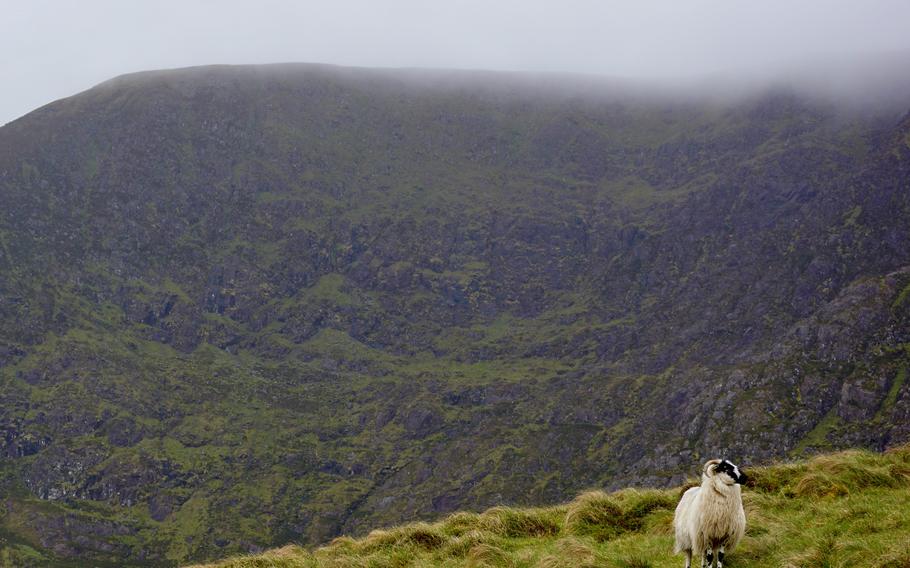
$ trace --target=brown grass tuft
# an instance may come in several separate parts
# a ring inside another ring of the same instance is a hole
[[[372,532],[360,542],[358,547],[361,552],[370,552],[380,549],[395,549],[405,547],[411,547],[428,551],[435,550],[444,544],[448,540],[435,526],[424,523],[416,523],[389,530],[377,530]]]
[[[480,544],[492,544],[498,541],[498,537],[490,532],[481,530],[472,530],[450,539],[441,550],[443,556],[456,558],[461,557],[465,557],[471,549]]]
[[[495,546],[487,544],[478,544],[468,552],[466,564],[466,568],[511,568],[513,563],[506,553],[501,549]]]
[[[486,511],[480,516],[477,525],[481,530],[485,530],[500,536],[512,538],[525,537],[540,537],[558,534],[561,528],[558,517],[552,510],[542,509],[517,509],[505,507],[496,507]]]
[[[910,544],[907,544],[903,550],[891,553],[881,558],[875,568],[910,568]]]
[[[589,536],[600,541],[608,540],[620,534],[623,518],[623,511],[617,502],[609,495],[601,491],[593,491],[582,494],[569,505],[565,520],[565,528],[568,533],[579,536]]]
[[[644,525],[646,517],[652,512],[659,509],[672,509],[676,506],[673,498],[665,492],[653,490],[645,491],[627,490],[610,495],[600,491],[593,491],[582,494],[569,505],[565,520],[565,528],[568,533],[579,536],[588,536],[600,541],[609,540],[625,532],[640,530]]]

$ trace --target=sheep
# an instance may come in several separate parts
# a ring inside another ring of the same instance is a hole
[[[676,509],[674,518],[675,542],[674,553],[684,552],[686,556],[685,568],[691,568],[693,556],[701,560],[701,567],[711,567],[716,556],[717,567],[721,568],[726,550],[735,547],[745,532],[746,522],[741,495],[741,485],[747,478],[733,463],[726,460],[712,459],[704,464],[700,487],[689,488],[683,495]]]

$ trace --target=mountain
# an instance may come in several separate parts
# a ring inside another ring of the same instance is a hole
[[[530,566],[565,568],[613,566],[646,568],[675,567],[684,563],[682,555],[673,556],[673,513],[683,490],[624,490],[609,494],[599,491],[586,492],[569,503],[556,507],[525,509],[497,507],[478,514],[460,512],[430,524],[418,523],[374,531],[361,540],[342,537],[311,552],[293,545],[258,555],[233,558],[206,568],[245,568],[249,567],[312,568],[323,566],[388,566],[441,567],[474,566],[497,567]],[[905,445],[883,455],[852,451],[817,456],[811,460],[749,470],[751,478],[742,492],[748,530],[741,544],[727,555],[731,564],[739,567],[860,565],[878,568],[899,568],[910,563],[906,539],[910,498],[910,452]]]
[[[360,69],[296,64],[243,67],[220,66],[129,74],[52,104],[0,128],[0,203],[0,547],[56,564],[174,565],[294,542],[317,544],[343,533],[500,504],[541,505],[562,502],[586,487],[660,486],[678,483],[700,458],[721,453],[744,465],[834,448],[859,446],[878,450],[910,440],[910,116],[906,105],[844,106],[797,87],[780,86],[727,97],[573,76]]]

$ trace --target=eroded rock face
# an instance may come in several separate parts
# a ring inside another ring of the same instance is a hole
[[[102,462],[105,458],[107,453],[104,449],[88,447],[72,450],[59,445],[53,446],[42,452],[32,461],[24,480],[26,484],[33,493],[41,499],[56,500],[77,497],[83,492],[85,482],[92,468]]]
[[[61,558],[164,563],[226,555],[293,540],[316,543],[345,532],[501,503],[530,504],[564,501],[583,488],[675,483],[706,455],[725,455],[742,464],[840,446],[886,447],[907,440],[910,253],[910,116],[851,116],[791,93],[771,93],[719,109],[694,100],[675,104],[601,95],[534,94],[507,81],[470,90],[429,87],[412,78],[307,67],[196,70],[125,78],[49,106],[0,130],[0,493],[17,512],[4,527],[25,539],[39,528],[48,540],[31,544]]]
[[[7,502],[6,513],[23,520],[24,525],[39,537],[38,544],[54,554],[58,558],[70,560],[94,556],[104,558],[119,558],[124,562],[131,564],[147,562],[163,565],[169,564],[160,554],[141,547],[134,547],[116,543],[117,537],[136,537],[137,527],[122,523],[100,519],[96,516],[75,513],[55,514],[41,508]]]

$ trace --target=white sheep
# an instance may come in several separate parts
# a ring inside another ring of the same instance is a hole
[[[713,459],[704,464],[700,487],[689,488],[683,495],[676,509],[674,520],[675,538],[675,553],[684,552],[686,556],[686,568],[691,568],[692,558],[701,559],[702,567],[711,567],[716,556],[717,567],[721,568],[726,548],[733,548],[741,539],[747,526],[742,501],[740,484],[744,483],[746,478],[734,464],[726,460]]]

